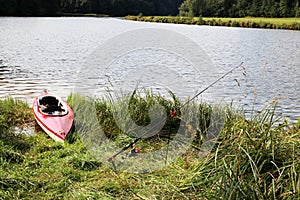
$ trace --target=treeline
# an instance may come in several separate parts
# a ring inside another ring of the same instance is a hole
[[[99,14],[103,14],[113,16],[136,15],[142,13],[145,15],[177,15],[179,11],[178,12],[178,8],[183,2],[183,0],[0,0],[0,15],[5,16],[56,16],[63,15],[67,13],[76,14],[86,14],[90,13]]]
[[[68,14],[87,14],[92,13],[102,15],[118,16],[137,15],[141,13],[144,15],[152,16],[156,15],[160,16],[165,15],[171,15],[176,16],[180,12],[181,16],[227,17],[243,17],[247,16],[258,17],[300,17],[300,0],[0,0],[0,15],[5,16],[58,16]]]
[[[300,0],[185,0],[179,9],[181,16],[193,16],[216,17],[244,17],[248,16],[257,17],[300,17]]]
[[[59,8],[59,4],[60,4],[59,0],[0,0],[0,15],[9,16],[48,16],[57,15]]]

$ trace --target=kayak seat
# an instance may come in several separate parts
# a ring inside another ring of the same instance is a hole
[[[45,96],[40,99],[39,98],[39,103],[40,105],[44,105],[46,108],[42,110],[45,113],[52,113],[56,111],[61,112],[66,112],[64,111],[66,110],[61,107],[63,106],[56,97],[50,96]]]
[[[45,109],[44,108],[43,112],[50,113],[51,111],[51,113],[56,111],[60,112],[64,112],[66,110],[62,108],[59,106],[50,105]]]
[[[43,105],[47,105],[45,104],[52,105],[58,105],[59,101],[55,98],[57,97],[49,96],[45,96],[40,99],[40,104]]]

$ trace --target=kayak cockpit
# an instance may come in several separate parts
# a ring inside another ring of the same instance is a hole
[[[53,96],[43,96],[38,98],[38,104],[39,110],[42,114],[46,115],[55,116],[63,116],[67,114],[68,113],[68,109],[61,99],[59,97]]]

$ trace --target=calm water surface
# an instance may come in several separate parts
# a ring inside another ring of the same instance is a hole
[[[144,28],[153,28],[173,31],[190,39],[202,49],[204,54],[214,65],[217,70],[207,76],[204,83],[199,80],[185,68],[175,68],[174,80],[183,76],[187,84],[174,81],[175,93],[183,97],[191,96],[211,82],[243,61],[247,72],[246,78],[239,69],[235,71],[206,92],[201,98],[216,101],[233,102],[247,111],[262,109],[276,97],[279,97],[278,112],[284,112],[284,116],[296,121],[300,116],[300,32],[275,30],[250,29],[162,24],[140,23],[111,18],[22,18],[6,17],[0,19],[0,97],[9,96],[26,100],[31,104],[34,97],[46,89],[65,98],[72,92],[79,76],[86,76],[80,79],[91,80],[95,77],[80,74],[86,61],[95,50],[110,39],[126,32]],[[105,77],[112,77],[112,82],[117,84],[122,78],[118,75],[124,75],[125,82],[136,84],[134,77],[139,77],[139,80],[153,81],[147,74],[154,74],[148,70],[137,70],[135,74],[125,73],[126,67],[135,63],[122,63],[117,61]],[[156,77],[154,81],[163,83],[164,77],[169,75],[169,71],[162,67],[152,66]],[[164,58],[170,56],[167,65],[179,65],[183,60],[174,59],[169,55],[165,55],[165,51],[156,51],[156,55]],[[153,53],[145,51],[143,54],[135,52],[130,53],[132,62],[137,58]],[[81,86],[87,90],[94,91],[93,84],[82,81]],[[189,48],[197,54],[198,49],[192,44]],[[96,87],[105,87],[107,82],[100,84]],[[164,94],[163,87],[155,87]],[[155,41],[158,36],[152,35],[151,40]]]

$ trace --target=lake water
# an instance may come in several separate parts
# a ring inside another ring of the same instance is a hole
[[[166,89],[172,89],[177,96],[184,97],[193,96],[196,92],[201,90],[228,71],[243,62],[248,76],[243,75],[241,70],[237,69],[201,95],[200,99],[218,102],[231,102],[249,112],[253,110],[258,111],[271,102],[275,97],[279,98],[278,108],[277,112],[295,121],[300,117],[300,31],[251,29],[165,24],[156,24],[127,21],[121,19],[111,18],[25,18],[5,17],[0,19],[0,97],[9,96],[22,99],[32,103],[34,97],[46,89],[65,98],[76,88],[81,87],[87,92],[101,96],[106,87],[111,85],[117,85],[119,89],[132,89],[138,82],[141,86],[150,87],[162,94],[166,93]],[[91,63],[91,59],[98,53],[102,54],[103,62],[97,61],[99,65],[109,64],[109,69],[97,68],[97,64]],[[193,71],[193,65],[202,65],[202,61],[209,62],[213,69],[199,67],[201,76]],[[115,54],[119,49],[128,50],[125,54],[119,55]],[[152,42],[156,43],[155,48],[146,48]],[[139,42],[144,42],[139,49]],[[187,64],[196,57],[193,63]],[[94,73],[100,71],[101,75]]]

